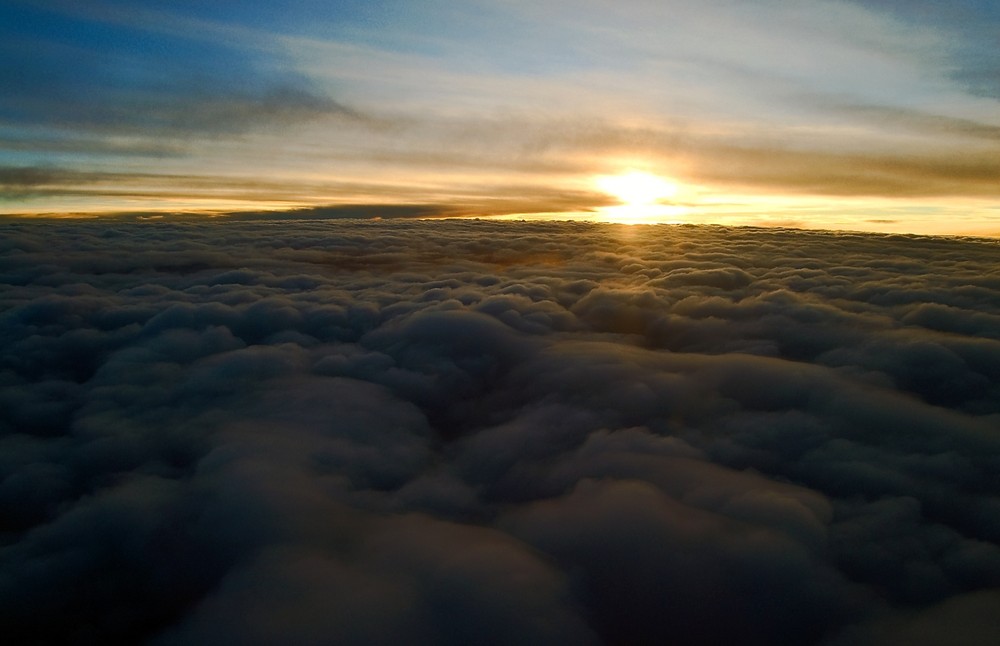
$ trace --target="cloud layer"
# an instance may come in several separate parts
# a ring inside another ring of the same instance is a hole
[[[1000,590],[1000,282],[994,241],[673,226],[635,228],[564,223],[264,221],[214,223],[3,223],[0,252],[0,627],[18,643],[424,643],[889,644],[963,634],[962,644],[996,643]]]

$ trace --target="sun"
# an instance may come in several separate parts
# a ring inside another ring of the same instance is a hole
[[[647,172],[632,170],[620,174],[600,176],[595,179],[596,188],[618,199],[624,206],[642,206],[654,204],[661,200],[674,196],[678,190],[677,185],[663,178]]]
[[[600,191],[617,199],[620,204],[596,208],[596,221],[626,224],[637,224],[663,222],[676,222],[688,211],[685,207],[671,202],[669,198],[675,198],[681,190],[679,185],[668,179],[645,171],[635,170],[628,170],[618,174],[597,176],[592,179],[593,185]]]

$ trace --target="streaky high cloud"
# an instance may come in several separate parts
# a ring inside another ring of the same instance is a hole
[[[316,90],[304,77],[279,68],[260,50],[210,38],[204,27],[183,32],[171,30],[156,22],[121,22],[121,14],[129,11],[113,3],[82,8],[66,3],[13,2],[3,9],[4,59],[9,64],[0,66],[0,77],[8,90],[0,101],[0,116],[5,126],[30,130],[42,128],[64,130],[67,138],[93,130],[113,136],[173,137],[240,132],[254,126],[271,126],[324,114],[351,113],[348,109]]]
[[[64,181],[5,192],[2,212],[21,214],[268,210],[363,204],[435,204],[454,214],[600,218],[603,197],[594,194],[594,177],[638,169],[675,180],[682,190],[675,202],[641,216],[648,221],[738,224],[793,222],[815,228],[988,235],[997,233],[998,86],[995,35],[1000,16],[985,2],[917,3],[859,0],[758,1],[651,2],[467,2],[461,7],[435,0],[360,2],[298,0],[277,10],[263,3],[119,2],[70,3],[17,0],[0,8],[0,106],[0,166],[10,174],[58,168]],[[120,176],[126,190],[90,178]]]
[[[4,221],[0,229],[0,629],[11,643],[138,642],[177,644],[235,639],[241,643],[603,643],[888,644],[953,635],[970,644],[993,643],[1000,576],[1000,286],[996,241],[718,227],[394,220],[111,221]]]

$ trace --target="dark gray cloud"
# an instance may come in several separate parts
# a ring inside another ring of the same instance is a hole
[[[904,129],[919,133],[936,133],[962,136],[981,141],[995,141],[1000,139],[1000,126],[971,119],[951,117],[909,108],[869,105],[846,105],[838,106],[834,104],[833,109],[870,121],[883,127]],[[827,97],[822,103],[829,105],[831,98]]]
[[[717,145],[709,143],[694,154],[696,160],[700,157],[698,176],[709,181],[750,182],[777,190],[828,195],[878,195],[890,197],[967,196],[989,197],[996,194],[996,178],[1000,170],[995,151],[983,146],[976,149],[953,145],[909,152],[849,153],[750,145],[735,146],[728,143]],[[930,131],[945,128],[966,138],[978,127],[996,134],[991,126],[951,119],[938,119],[932,116],[920,117],[892,109],[862,110],[867,120],[875,113],[892,121],[894,126]],[[992,139],[975,135],[986,143]]]
[[[420,222],[399,218],[386,222],[319,220],[53,222],[12,219],[0,224],[0,624],[11,643],[374,643],[622,643],[873,644],[993,641],[1000,586],[1000,286],[996,241],[687,226],[624,227],[578,223]]]

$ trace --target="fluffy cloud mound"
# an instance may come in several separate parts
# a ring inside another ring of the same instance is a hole
[[[885,644],[954,637],[965,644],[997,643],[1000,584],[1000,272],[995,241],[671,226],[633,228],[569,223],[259,221],[219,223],[4,223],[0,247],[0,627],[11,643],[297,644],[462,643]]]

